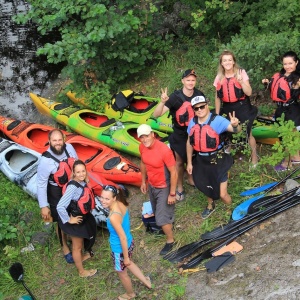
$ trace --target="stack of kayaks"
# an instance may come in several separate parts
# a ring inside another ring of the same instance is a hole
[[[50,116],[59,123],[88,138],[113,148],[130,154],[136,156],[140,156],[139,151],[139,146],[140,142],[137,136],[137,129],[139,124],[132,122],[121,122],[114,119],[110,119],[104,114],[93,111],[89,109],[84,109],[71,105],[60,103],[43,98],[35,94],[30,93],[31,98],[40,113]],[[155,130],[153,130],[157,138],[168,144],[168,135],[162,132]]]
[[[121,156],[115,151],[106,146],[79,135],[66,132],[64,132],[66,136],[66,142],[72,144],[79,158],[86,163],[86,166],[91,175],[98,174],[102,177],[110,181],[138,186],[141,186],[141,173],[139,167],[127,159]],[[21,145],[27,147],[40,153],[42,153],[49,148],[48,139],[48,133],[55,128],[40,124],[29,123],[25,121],[21,121],[3,117],[0,116],[0,130],[4,136]]]
[[[156,98],[148,97],[135,93],[131,90],[124,90],[119,93],[112,98],[111,102],[105,104],[104,110],[104,114],[111,118],[117,119],[123,122],[135,122],[141,124],[146,124],[150,125],[152,129],[164,132],[172,132],[172,121],[171,117],[168,112],[161,116],[162,117],[154,118],[152,115],[160,99]],[[118,95],[120,95],[128,99],[129,105],[122,110],[114,109],[113,103],[115,102]],[[84,98],[76,98],[76,94],[70,91],[67,94],[70,100],[77,104],[80,104],[88,108],[88,104],[86,103]]]
[[[104,112],[107,116],[126,121],[133,121],[141,124],[146,123],[154,129],[166,132],[172,132],[172,121],[168,112],[158,118],[151,117],[157,104],[161,100],[136,94],[130,90],[125,90],[118,93],[124,95],[124,97],[133,97],[130,101],[130,105],[122,111],[117,110],[113,108],[113,102],[115,101],[116,95],[112,98],[111,102],[105,104]],[[252,133],[257,142],[268,144],[275,144],[278,140],[278,134],[273,127],[274,121],[267,118],[257,117],[253,124]],[[81,104],[88,108],[87,104],[83,98],[76,98],[76,94],[70,91],[67,94],[70,100],[77,104]]]
[[[0,137],[0,169],[8,179],[16,184],[20,187],[27,193],[34,198],[37,199],[37,169],[41,158],[41,154],[35,151],[22,146],[18,144]],[[94,178],[90,182],[91,186],[97,195],[101,194],[103,184],[111,184],[119,188],[123,188],[115,184],[102,178],[98,174],[94,174]],[[98,198],[96,196],[96,208],[92,212],[96,219],[97,225],[102,226],[106,218],[104,210]]]

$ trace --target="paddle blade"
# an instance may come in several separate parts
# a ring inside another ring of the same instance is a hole
[[[261,198],[265,195],[258,195],[258,196],[251,198],[243,202],[234,209],[232,213],[232,219],[235,221],[239,220],[246,216],[248,211],[248,209],[251,203],[252,203],[256,200]]]
[[[255,194],[266,190],[269,189],[269,188],[274,186],[277,182],[272,182],[267,184],[266,184],[262,186],[256,188],[250,189],[241,193],[240,192],[240,196],[250,196]]]

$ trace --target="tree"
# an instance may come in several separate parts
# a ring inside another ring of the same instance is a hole
[[[39,32],[44,35],[54,30],[58,30],[60,34],[60,39],[53,43],[47,43],[38,50],[38,54],[45,54],[50,63],[68,62],[68,73],[77,78],[83,83],[85,70],[95,73],[98,81],[110,84],[123,80],[132,74],[138,72],[155,61],[163,58],[166,48],[170,46],[169,35],[158,34],[156,30],[159,26],[158,9],[154,6],[155,2],[148,0],[139,2],[132,0],[125,1],[119,0],[112,1],[104,0],[31,0],[31,10],[26,14],[20,15],[15,19],[19,22],[26,23],[29,19],[37,24]]]

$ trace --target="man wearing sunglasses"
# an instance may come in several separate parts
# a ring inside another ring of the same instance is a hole
[[[196,116],[190,122],[187,129],[188,137],[186,146],[187,150],[187,172],[192,175],[197,188],[207,196],[208,204],[201,215],[204,220],[211,215],[215,209],[215,200],[221,198],[222,202],[229,206],[231,203],[231,197],[228,193],[227,189],[228,179],[228,172],[233,163],[233,159],[231,155],[224,152],[223,147],[224,142],[222,136],[226,131],[236,133],[240,131],[241,127],[238,120],[235,116],[235,112],[229,115],[230,120],[218,115],[211,113],[206,98],[202,96],[197,96],[191,100],[191,104]],[[193,152],[197,152],[195,156],[192,161]]]
[[[178,121],[178,113],[184,104],[185,106],[186,102],[190,103],[192,99],[196,96],[205,96],[202,92],[195,88],[197,76],[195,71],[192,69],[187,69],[182,75],[181,81],[183,85],[182,89],[176,91],[169,96],[167,88],[163,89],[162,88],[161,101],[157,106],[153,114],[154,117],[158,117],[164,114],[169,110],[172,117],[173,131],[169,138],[170,147],[175,152],[176,166],[178,177],[177,187],[176,194],[176,200],[180,201],[184,200],[185,194],[184,196],[183,179],[185,170],[184,166],[187,160],[186,151],[187,131],[186,133],[188,121],[193,117],[193,113],[187,120],[186,124],[182,124],[182,123]],[[194,185],[193,181],[192,176],[188,175],[188,184]]]

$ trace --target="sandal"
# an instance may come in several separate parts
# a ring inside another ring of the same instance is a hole
[[[176,200],[179,201],[179,202],[184,200],[185,198],[185,193],[183,190],[182,192],[176,191]]]

